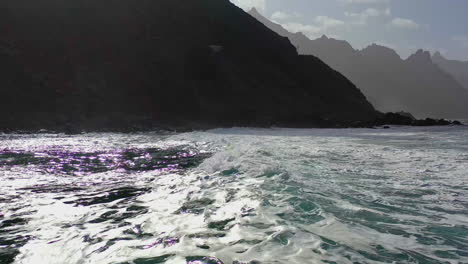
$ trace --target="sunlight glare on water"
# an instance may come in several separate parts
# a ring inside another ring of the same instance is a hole
[[[74,136],[47,134],[30,135],[6,134],[0,136],[0,263],[96,264],[223,263],[468,263],[468,131],[467,127],[403,128],[384,130],[360,129],[264,129],[233,128],[177,134],[161,133],[116,134],[110,133],[93,133]]]

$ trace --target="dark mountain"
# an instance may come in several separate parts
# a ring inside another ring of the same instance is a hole
[[[252,8],[248,13],[259,21],[263,24],[267,24],[266,26],[281,36],[285,37],[289,37],[290,34],[292,34],[281,26],[281,25],[273,23],[269,20],[261,15],[256,8]]]
[[[451,75],[466,89],[468,89],[468,62],[465,61],[449,60],[443,57],[440,53],[441,52],[436,52],[432,57],[432,61],[436,64],[443,70]]]
[[[226,0],[189,0],[185,1],[163,0],[75,0],[71,1],[53,0],[5,0],[0,2],[0,49],[1,129],[36,128],[44,127],[59,128],[65,125],[91,130],[120,128],[137,124],[175,123],[184,126],[203,124],[211,126],[253,125],[316,126],[342,126],[358,121],[372,120],[379,115],[365,97],[349,80],[313,56],[300,56],[287,38],[281,37]]]
[[[362,50],[355,50],[348,42],[331,38],[325,36],[312,40],[299,33],[290,33],[279,25],[272,22],[254,10],[249,13],[271,29],[276,31],[281,35],[289,38],[300,54],[315,55],[350,79],[366,96],[373,105],[379,110],[387,112],[397,112],[401,111],[410,112],[419,118],[432,117],[445,118],[468,117],[468,93],[456,80],[433,63],[429,53],[421,50],[404,60],[392,49],[374,44]]]

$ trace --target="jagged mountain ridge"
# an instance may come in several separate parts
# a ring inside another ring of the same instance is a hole
[[[464,61],[452,60],[447,59],[439,52],[435,52],[432,57],[432,61],[437,64],[440,68],[451,75],[466,89],[468,89],[468,62]]]
[[[257,10],[250,10],[250,14],[271,29],[276,30],[281,35],[289,38],[300,54],[311,54],[316,56],[351,80],[366,96],[373,105],[379,110],[387,112],[394,112],[403,111],[410,112],[420,118],[430,117],[447,118],[463,118],[468,117],[468,94],[454,78],[443,71],[432,62],[430,54],[421,50],[404,60],[392,49],[379,45],[373,44],[362,50],[356,50],[348,42],[331,38],[325,36],[312,40],[300,33],[290,33],[279,25],[262,16]]]
[[[3,32],[0,36],[1,55],[10,58],[0,61],[1,69],[14,69],[16,75],[25,75],[22,81],[3,75],[0,84],[2,92],[1,112],[5,113],[0,121],[1,128],[54,127],[69,123],[89,129],[124,126],[142,119],[153,122],[206,123],[212,125],[256,125],[325,126],[344,125],[357,121],[372,120],[379,115],[358,89],[346,78],[313,56],[300,56],[287,39],[279,36],[227,0],[191,0],[182,2],[171,0],[102,0],[98,1],[84,0],[65,1],[53,0],[4,0],[0,5]]]

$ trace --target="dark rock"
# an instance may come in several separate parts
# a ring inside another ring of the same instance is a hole
[[[437,119],[427,118],[422,120],[414,119],[414,117],[399,113],[386,113],[381,116],[375,120],[371,122],[364,122],[356,124],[354,127],[375,127],[390,128],[390,125],[409,126],[440,126],[457,125],[461,125],[461,122],[457,121],[451,121],[443,119]]]
[[[437,119],[427,118],[423,120],[415,120],[414,124],[412,125],[419,126],[447,126],[452,124],[452,122],[442,119]]]
[[[410,113],[402,111],[398,112],[397,113],[397,114],[407,117],[411,118],[412,120],[416,120],[416,118]]]
[[[378,114],[360,91],[347,79],[313,56],[300,56],[289,40],[276,34],[227,0],[189,0],[182,3],[172,0],[61,1],[49,0],[3,0],[0,5],[1,27],[9,29],[0,34],[0,48],[0,112],[0,130],[12,129],[37,130],[42,128],[76,133],[82,131],[132,131],[163,127],[182,129],[243,126],[344,127],[352,123],[373,120]]]
[[[396,113],[386,113],[380,118],[375,121],[377,126],[390,125],[398,125],[409,126],[413,124],[414,119],[410,117]]]

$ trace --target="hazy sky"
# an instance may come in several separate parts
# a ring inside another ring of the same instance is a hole
[[[290,31],[301,31],[312,38],[317,38],[323,34],[348,41],[356,48],[362,48],[372,43],[382,44],[397,50],[403,58],[420,48],[432,51],[438,50],[447,57],[453,59],[468,60],[468,0],[230,0],[245,9],[255,7],[267,17],[282,25]]]

